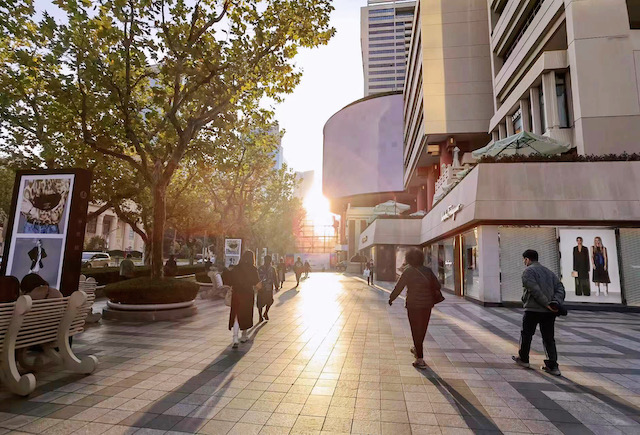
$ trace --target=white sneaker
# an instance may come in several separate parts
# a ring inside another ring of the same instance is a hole
[[[240,341],[241,343],[245,343],[248,339],[248,336],[246,331],[243,331],[241,337],[240,336]]]

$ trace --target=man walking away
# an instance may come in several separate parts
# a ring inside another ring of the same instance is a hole
[[[302,262],[300,257],[299,256],[294,264],[294,271],[296,278],[296,288],[298,287],[300,282],[301,276],[303,272],[304,266]]]
[[[304,263],[304,268],[305,278],[308,278],[311,270],[310,262],[306,261]]]
[[[557,353],[554,336],[554,327],[556,316],[565,297],[565,291],[564,287],[558,278],[552,271],[538,263],[538,253],[534,250],[526,250],[523,254],[523,262],[526,268],[522,276],[522,280],[524,289],[522,299],[524,307],[523,323],[521,334],[519,355],[511,358],[519,365],[526,368],[530,368],[529,357],[531,343],[538,324],[539,324],[546,356],[542,370],[556,376],[561,376],[557,361]]]
[[[131,259],[133,255],[127,254],[125,259],[120,263],[120,272],[119,270],[120,279],[123,280],[134,278],[135,272],[135,265]]]

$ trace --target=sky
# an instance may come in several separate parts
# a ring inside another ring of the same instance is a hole
[[[296,171],[316,170],[315,180],[321,179],[322,168],[323,126],[331,116],[346,105],[363,97],[364,92],[362,60],[360,44],[360,7],[366,5],[366,0],[335,0],[331,22],[336,31],[335,35],[326,46],[301,52],[296,58],[296,63],[303,71],[301,82],[292,94],[285,96],[285,102],[276,107],[276,118],[286,132],[282,141],[285,160]]]

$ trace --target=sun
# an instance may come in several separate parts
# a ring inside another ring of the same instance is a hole
[[[334,215],[330,211],[330,204],[328,199],[322,195],[320,186],[314,183],[314,184],[305,197],[303,201],[303,205],[306,211],[306,217],[312,224],[316,230],[324,229],[327,226],[333,225]]]

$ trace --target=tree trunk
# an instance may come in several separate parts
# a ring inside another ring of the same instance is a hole
[[[157,181],[153,188],[153,220],[151,257],[151,277],[154,279],[162,278],[163,266],[163,248],[164,234],[166,215],[166,185],[161,181]]]

